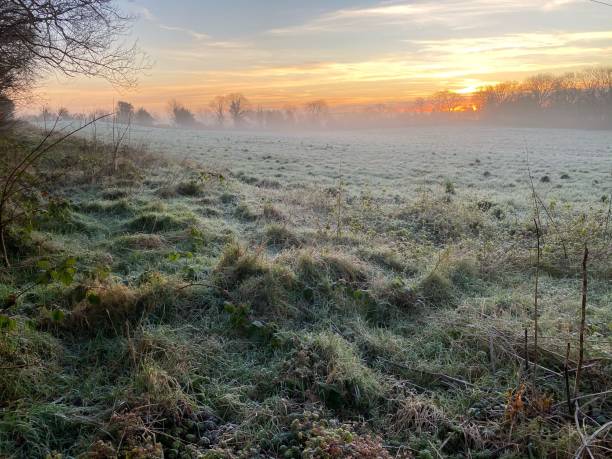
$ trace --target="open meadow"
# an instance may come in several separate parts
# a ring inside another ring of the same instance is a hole
[[[108,127],[100,123],[94,131],[82,131],[49,151],[38,166],[46,192],[27,197],[28,205],[45,210],[33,213],[29,226],[9,229],[5,241],[12,268],[2,272],[0,292],[2,296],[0,454],[9,457],[400,458],[571,458],[587,443],[594,457],[605,457],[612,444],[599,434],[611,420],[612,288],[610,197],[612,190],[611,132],[485,128],[428,128],[366,132],[283,134],[134,128],[116,144]],[[0,147],[5,155],[32,150],[44,133],[22,125],[4,138]],[[580,327],[584,245],[589,249],[585,327]],[[568,407],[568,389],[581,405]],[[584,332],[583,359],[580,363],[580,330]]]
[[[373,130],[267,132],[176,129],[131,126],[127,134],[126,143],[169,157],[201,163],[210,167],[230,169],[233,174],[243,176],[242,181],[263,180],[282,183],[284,188],[336,186],[341,182],[352,192],[357,193],[366,190],[391,198],[403,199],[418,192],[431,191],[450,179],[462,192],[493,198],[501,204],[526,202],[531,194],[529,168],[543,197],[574,203],[592,203],[612,191],[612,135],[611,131],[566,129],[541,129],[449,125],[443,126],[394,128]],[[88,128],[80,135],[109,142],[124,131],[124,127],[114,126],[110,123],[100,122]],[[79,122],[65,123],[64,129],[77,127]]]

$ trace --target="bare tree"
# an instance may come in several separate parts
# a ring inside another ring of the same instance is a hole
[[[433,100],[434,106],[435,111],[443,113],[451,113],[464,102],[464,98],[461,95],[451,91],[442,91],[437,93],[433,96]]]
[[[291,126],[295,125],[296,121],[296,114],[297,110],[295,106],[290,105],[286,105],[283,109],[285,123],[290,126]]]
[[[147,66],[146,57],[134,46],[124,47],[119,40],[129,29],[131,18],[122,14],[117,8],[113,0],[1,0],[0,5],[0,94],[14,96],[28,88],[35,78],[46,72],[57,72],[72,76],[77,75],[100,76],[117,85],[130,86],[136,83],[136,71]]]
[[[306,113],[309,120],[313,125],[322,125],[329,113],[329,108],[325,100],[316,100],[306,104],[304,108],[305,108]]]
[[[425,113],[426,109],[427,101],[422,97],[418,97],[414,102],[413,106],[416,113],[421,114]]]
[[[540,74],[529,78],[525,83],[525,89],[533,98],[539,108],[549,108],[551,96],[555,89],[556,83],[556,79],[553,75],[547,74]]]
[[[226,100],[228,105],[228,110],[233,122],[235,127],[239,127],[243,125],[245,121],[246,114],[249,106],[249,102],[247,98],[239,93],[234,93],[227,96]]]
[[[216,123],[219,127],[223,126],[225,122],[225,118],[226,100],[223,96],[217,96],[208,104],[211,110],[215,119]]]

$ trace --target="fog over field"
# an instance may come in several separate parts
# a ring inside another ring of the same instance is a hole
[[[369,192],[385,195],[389,198],[432,189],[450,180],[463,190],[478,196],[524,204],[530,199],[531,188],[529,176],[530,171],[539,192],[548,199],[587,203],[610,194],[612,190],[612,131],[598,130],[523,128],[442,125],[438,126],[334,131],[330,130],[286,132],[192,130],[130,126],[127,142],[134,146],[142,145],[165,156],[181,160],[195,161],[207,166],[228,169],[243,180],[266,179],[289,188],[335,186],[341,181],[354,193],[366,188]],[[101,140],[112,141],[113,124],[100,122],[96,124],[95,134]],[[94,130],[89,128],[78,135],[92,138]],[[64,129],[75,128],[78,123],[64,123]]]

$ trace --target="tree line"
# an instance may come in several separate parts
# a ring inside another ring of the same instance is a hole
[[[392,126],[446,122],[474,122],[510,125],[603,128],[612,128],[612,68],[597,67],[560,75],[544,73],[532,76],[521,82],[509,81],[483,87],[469,94],[462,94],[447,90],[437,92],[428,97],[421,97],[409,102],[375,104],[341,112],[332,110],[324,100],[316,100],[299,106],[288,104],[281,108],[266,108],[251,103],[249,99],[239,92],[215,97],[204,107],[196,111],[177,101],[172,101],[168,104],[167,117],[171,125],[184,128],[288,128],[301,126],[309,127]],[[135,109],[129,102],[119,102],[116,109],[118,122],[150,126],[156,124],[165,124],[164,120],[156,119],[144,108]]]
[[[482,121],[518,125],[526,124],[605,128],[612,128],[612,68],[599,67],[558,75],[547,73],[532,76],[521,82],[515,81],[508,81],[484,87],[472,94],[463,95],[447,91],[439,92],[428,98],[422,98],[415,100],[412,107],[415,114],[430,117],[469,118]]]

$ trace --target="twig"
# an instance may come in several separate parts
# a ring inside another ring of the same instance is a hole
[[[612,420],[603,425],[587,438],[582,437],[582,444],[576,453],[575,459],[581,459],[582,455],[585,450],[589,453],[590,457],[593,457],[589,449],[589,447],[593,440],[603,432],[612,428]]]
[[[570,343],[567,343],[567,348],[565,361],[564,366],[564,377],[565,381],[566,395],[568,407],[568,412],[573,416],[573,405],[570,390],[569,373],[568,369],[568,365],[570,353]]]
[[[586,323],[586,309],[587,299],[588,277],[587,266],[589,250],[585,242],[583,262],[582,263],[582,293],[581,316],[579,343],[579,354],[574,391],[574,398],[579,394],[579,390],[582,373],[582,368],[584,356],[584,335]]]
[[[539,218],[539,214],[537,211],[534,220],[536,230],[537,244],[537,255],[536,262],[535,281],[534,304],[534,360],[533,383],[533,389],[536,390],[536,386],[538,357],[538,306],[539,284],[539,276],[541,252],[540,242],[541,234],[540,236]]]
[[[525,328],[524,333],[524,355],[525,369],[527,375],[529,371],[529,365],[528,344],[528,330],[529,329]]]
[[[609,390],[605,391],[596,393],[583,395],[579,397],[573,399],[574,401],[587,399],[590,398],[596,398],[602,396],[609,395],[607,394],[612,394],[612,390]],[[552,406],[556,407],[560,406],[563,402],[561,402],[554,405]]]
[[[492,373],[495,374],[496,372],[496,357],[494,343],[494,338],[493,333],[489,334],[489,348],[490,358]]]
[[[576,459],[581,459],[585,450],[591,459],[595,459],[592,453],[589,448],[588,440],[585,436],[580,426],[578,416],[580,409],[578,403],[576,402],[574,417],[576,428],[581,439],[581,446],[578,450],[575,456]]]

